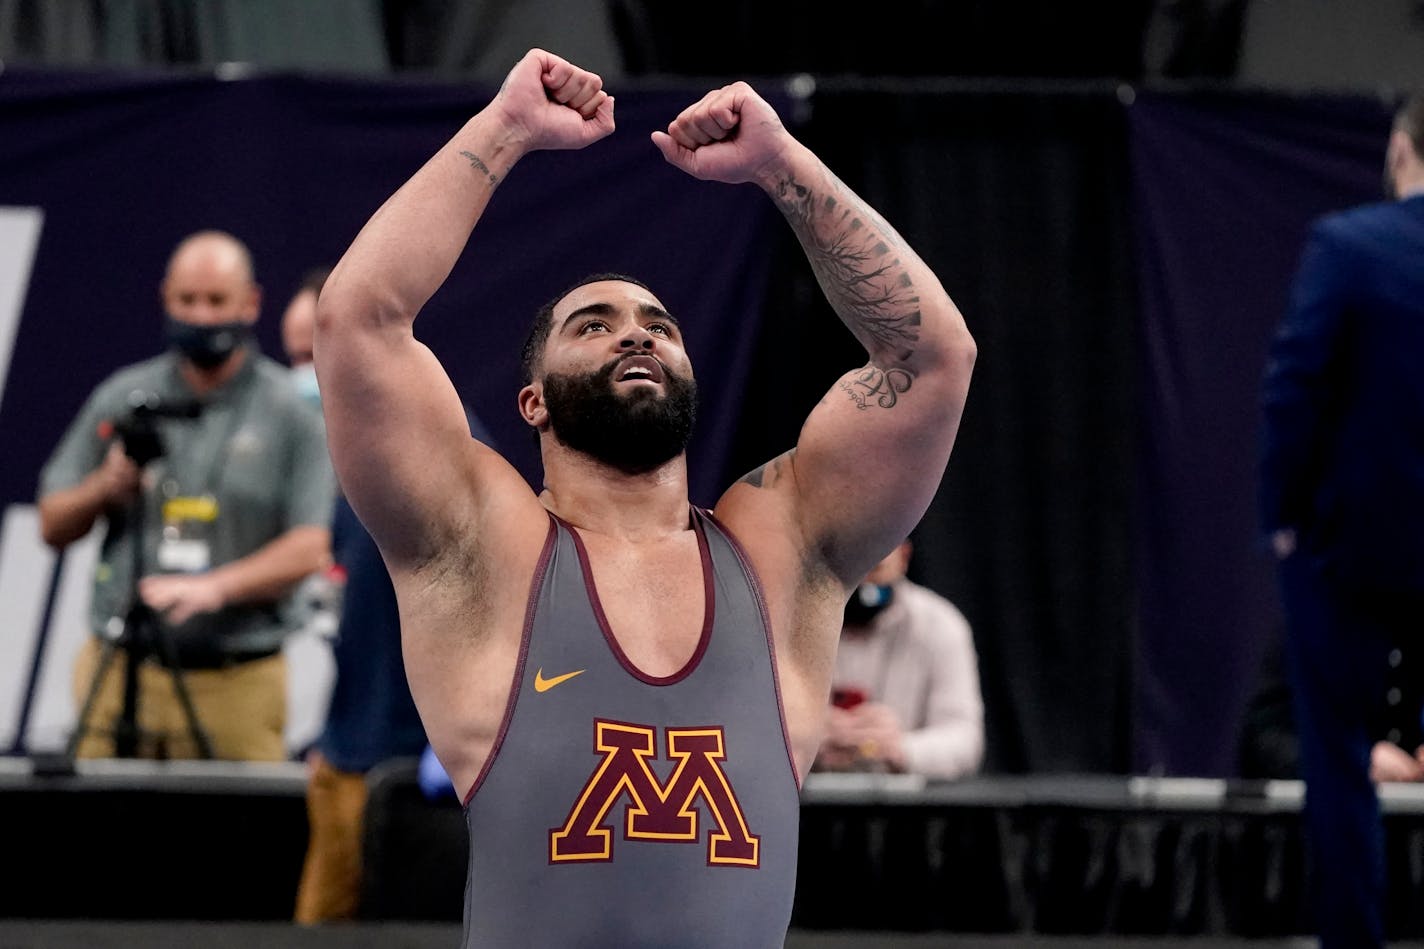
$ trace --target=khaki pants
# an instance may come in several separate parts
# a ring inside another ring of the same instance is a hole
[[[221,669],[184,670],[183,675],[199,721],[211,741],[214,758],[231,760],[279,761],[287,759],[283,736],[286,699],[286,660],[282,653]],[[136,719],[139,728],[138,755],[143,758],[192,759],[200,755],[176,691],[171,672],[148,660],[139,665]],[[115,753],[113,727],[122,713],[126,653],[116,650],[101,683],[77,749],[77,758],[113,757]],[[103,650],[98,639],[90,637],[81,648],[74,669],[76,708],[81,710]]]
[[[362,845],[364,816],[367,800],[367,785],[363,774],[339,771],[317,753],[313,753],[307,791],[310,838],[298,892],[294,919],[299,924],[355,919],[359,903],[362,868]]]

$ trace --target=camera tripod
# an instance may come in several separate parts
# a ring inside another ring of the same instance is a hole
[[[145,660],[154,656],[170,676],[189,730],[203,760],[213,758],[212,744],[200,721],[167,628],[139,594],[138,583],[145,574],[146,510],[148,500],[143,487],[143,474],[149,463],[164,453],[153,419],[160,416],[193,418],[198,413],[190,406],[172,409],[137,405],[130,420],[119,429],[126,452],[140,468],[140,491],[127,513],[130,519],[129,534],[133,538],[130,605],[121,621],[117,617],[110,621],[113,631],[106,629],[100,656],[82,702],[76,725],[65,750],[65,758],[72,763],[84,734],[93,730],[88,722],[108,671],[119,649],[125,653],[122,707],[112,726],[115,758],[133,758],[139,756],[141,733],[138,723],[138,706],[140,699],[139,669]]]
[[[72,761],[85,734],[94,730],[89,723],[99,692],[117,652],[121,650],[125,653],[122,707],[112,726],[115,758],[133,758],[138,756],[142,737],[138,723],[139,683],[139,667],[150,656],[156,656],[171,678],[189,730],[203,759],[212,759],[213,753],[210,740],[199,719],[181,667],[177,663],[168,635],[151,609],[142,603],[135,592],[135,601],[124,618],[118,635],[105,635],[99,660],[91,679],[77,722],[66,749],[66,757]]]

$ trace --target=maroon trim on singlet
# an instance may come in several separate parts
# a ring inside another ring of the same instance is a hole
[[[797,769],[782,696],[772,624],[761,581],[743,546],[730,529],[716,518],[711,510],[701,509],[703,514],[720,530],[737,556],[748,581],[761,614],[766,635],[776,700],[784,743],[793,777],[799,792],[804,779]]]
[[[495,739],[480,771],[462,801],[462,805],[467,807],[488,774],[504,740],[515,710],[525,671],[537,605],[542,584],[554,551],[557,533],[554,515],[550,514],[548,533],[531,581],[517,662],[504,713]]]
[[[559,519],[569,530],[575,544],[588,598],[603,635],[613,654],[626,671],[640,681],[650,685],[663,686],[675,684],[683,680],[696,669],[708,648],[715,615],[715,591],[710,551],[701,525],[694,515],[691,519],[696,532],[704,583],[704,620],[698,643],[688,662],[678,671],[668,676],[658,677],[647,674],[636,666],[625,653],[612,630],[603,608],[584,543],[577,529],[567,522]]]

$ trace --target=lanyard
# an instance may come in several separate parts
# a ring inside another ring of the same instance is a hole
[[[245,422],[253,402],[255,386],[250,387],[230,402],[230,415],[204,474],[195,486],[197,491],[180,491],[184,494],[216,496],[217,489],[227,465],[233,440]],[[165,426],[164,436],[174,435],[179,425],[192,425],[201,423],[174,421]],[[204,412],[213,411],[217,405],[205,405]],[[200,432],[193,437],[201,438]]]
[[[232,408],[228,423],[208,470],[202,480],[202,490],[200,494],[216,496],[218,484],[227,466],[233,440],[245,422],[253,399],[255,386],[249,386]]]

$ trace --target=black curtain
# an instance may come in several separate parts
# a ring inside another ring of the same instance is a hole
[[[621,73],[712,76],[781,75],[797,72],[875,76],[1138,77],[1142,72],[1142,40],[1155,0],[1100,0],[1090,13],[1060,0],[890,0],[877,5],[874,16],[813,0],[726,0],[715,7],[654,0],[411,0],[70,0],[0,0],[0,58],[27,63],[136,65],[250,63],[262,68],[297,68],[369,73],[411,70],[499,79],[531,44],[550,49],[607,77]],[[1217,5],[1233,0],[1182,0],[1169,7]],[[1167,18],[1175,31],[1182,16]]]
[[[693,75],[783,75],[801,71],[825,75],[896,76],[1136,77],[1141,74],[1143,36],[1155,0],[1098,0],[1089,12],[1081,5],[1052,0],[882,0],[867,17],[863,10],[812,0],[725,0],[714,7],[657,0],[609,0],[629,72]]]
[[[912,576],[955,600],[974,628],[986,709],[988,771],[1124,771],[1128,766],[1132,599],[1130,555],[1134,287],[1128,236],[1124,131],[1121,106],[1110,89],[1037,94],[963,89],[916,91],[881,84],[877,88],[834,86],[819,91],[802,137],[850,185],[886,216],[929,263],[962,309],[979,345],[979,358],[961,433],[939,494],[917,532]],[[773,292],[741,423],[735,475],[790,447],[807,412],[839,374],[865,357],[825,304],[793,240],[788,238],[774,269]]]

